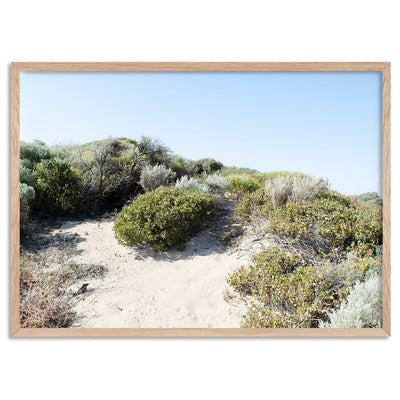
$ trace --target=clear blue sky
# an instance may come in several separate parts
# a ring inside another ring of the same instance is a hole
[[[280,170],[297,171],[328,178],[332,188],[346,194],[356,194],[371,191],[381,192],[381,92],[382,76],[379,72],[21,72],[21,140],[28,141],[39,139],[48,144],[78,144],[109,137],[138,138],[142,135],[159,139],[174,152],[192,159],[211,157],[221,161],[226,165],[242,166],[265,171]]]

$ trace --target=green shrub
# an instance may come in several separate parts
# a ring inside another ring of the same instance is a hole
[[[227,177],[228,185],[228,191],[232,194],[234,198],[238,199],[241,198],[247,194],[255,191],[259,189],[260,187],[256,180],[246,175],[232,175]]]
[[[349,253],[346,259],[338,263],[325,261],[317,264],[309,263],[297,255],[284,253],[280,249],[272,247],[265,251],[257,254],[252,259],[252,264],[247,267],[241,267],[228,278],[228,283],[243,296],[250,296],[251,300],[247,301],[248,311],[242,322],[243,327],[272,328],[299,327],[321,327],[328,317],[337,314],[332,311],[348,303],[342,301],[353,291],[352,287],[358,282],[368,281],[373,277],[381,274],[381,257],[359,257],[355,251]],[[367,307],[377,309],[374,299],[369,305],[365,295],[361,303]],[[370,315],[371,320],[375,320],[374,311]],[[349,304],[354,301],[349,299]]]
[[[113,230],[119,243],[129,246],[146,243],[151,244],[155,250],[166,250],[174,246],[179,249],[183,249],[189,234],[197,228],[201,222],[205,221],[215,208],[215,198],[210,194],[203,194],[196,190],[187,190],[175,187],[160,187],[154,191],[139,195],[133,203],[123,208],[116,221]]]
[[[252,218],[256,218],[259,216],[269,215],[269,213],[273,208],[273,204],[269,199],[264,189],[259,189],[254,192],[246,194],[239,202],[236,206],[235,211],[235,220],[242,223],[247,223],[251,222]]]
[[[228,278],[228,283],[243,296],[252,296],[248,304],[248,311],[242,322],[242,326],[260,328],[317,327],[319,322],[325,315],[326,311],[338,305],[344,294],[340,289],[333,289],[319,276],[317,268],[312,265],[304,265],[301,259],[295,255],[288,255],[276,248],[271,248],[254,256],[251,265],[247,267],[241,267]]]
[[[211,174],[216,172],[222,169],[224,165],[220,162],[210,158],[205,158],[194,162],[197,168],[197,173],[200,174]]]
[[[50,213],[76,213],[80,204],[81,196],[81,190],[80,185],[81,179],[75,170],[71,168],[69,162],[57,159],[51,159],[49,160],[44,160],[37,165],[35,173],[36,181],[35,188],[36,192],[35,207],[39,210],[45,210]]]
[[[146,192],[151,191],[161,186],[170,186],[175,178],[175,173],[171,169],[167,168],[163,165],[154,165],[156,166],[147,165],[142,169],[140,179],[140,184]]]
[[[184,158],[178,155],[172,155],[169,160],[169,164],[168,165],[170,169],[176,173],[177,178],[180,178],[186,175],[187,176],[192,176],[197,175],[198,171],[198,168],[195,162],[191,160],[187,159]]]
[[[382,215],[380,209],[360,204],[350,198],[334,192],[327,192],[313,199],[308,199],[301,204],[295,203],[288,203],[269,212],[269,218],[270,222],[269,231],[292,238],[299,238],[313,242],[317,242],[321,239],[330,244],[324,249],[315,249],[330,252],[334,247],[344,251],[364,244],[366,250],[374,250],[376,245],[382,244]]]

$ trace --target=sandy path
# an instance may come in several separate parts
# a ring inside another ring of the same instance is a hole
[[[78,262],[100,264],[108,268],[108,272],[103,279],[89,280],[89,291],[82,295],[76,305],[77,318],[73,327],[145,327],[160,328],[199,327],[208,328],[239,327],[241,315],[246,311],[243,302],[236,298],[226,301],[224,294],[228,274],[247,261],[245,256],[239,252],[227,249],[218,242],[222,231],[232,228],[230,219],[233,209],[233,204],[225,203],[226,218],[219,219],[217,226],[206,230],[194,237],[187,245],[184,251],[171,250],[165,253],[156,253],[150,249],[129,248],[118,244],[112,231],[113,221],[86,221],[78,223],[66,223],[61,228],[61,232],[78,234],[80,238],[75,259]]]

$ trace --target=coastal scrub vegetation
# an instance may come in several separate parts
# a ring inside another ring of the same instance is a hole
[[[109,211],[115,211],[114,235],[121,244],[128,246],[150,244],[156,251],[165,251],[173,247],[183,250],[188,239],[201,228],[214,211],[219,201],[231,201],[236,205],[234,216],[236,223],[249,230],[261,232],[271,245],[265,251],[252,255],[250,265],[243,265],[227,278],[227,282],[246,303],[248,311],[242,318],[242,327],[379,327],[382,323],[381,303],[382,245],[382,200],[377,193],[367,193],[356,196],[347,196],[331,190],[328,180],[296,172],[282,171],[260,172],[254,169],[225,166],[219,161],[209,158],[192,160],[173,153],[159,141],[146,137],[135,139],[111,138],[82,145],[50,147],[39,141],[20,144],[20,188],[21,234],[31,235],[30,222],[46,218],[99,216]],[[32,251],[23,240],[21,246],[21,326],[50,327],[70,326],[72,318],[72,297],[65,291],[66,283],[84,274],[95,273],[96,268],[72,266],[65,260],[59,262],[68,266],[54,274],[44,268],[47,253]],[[222,246],[233,246],[237,235],[235,230],[227,230],[218,238]]]
[[[133,203],[123,208],[115,222],[114,228],[115,236],[121,244],[131,246],[135,244],[152,244],[155,250],[166,250],[172,247],[183,249],[188,236],[196,230],[201,222],[205,221],[215,208],[215,198],[210,194],[205,194],[193,189],[184,189],[177,187],[160,187],[153,191],[145,194],[139,195]]]
[[[354,327],[355,323],[341,316],[352,312],[343,310],[353,310],[363,302],[352,299],[360,295],[361,289],[356,289],[373,276],[381,276],[382,214],[381,206],[365,202],[360,202],[353,197],[343,195],[328,189],[328,182],[319,178],[291,176],[282,176],[265,182],[265,187],[247,195],[238,203],[234,214],[238,221],[255,229],[261,229],[277,246],[255,255],[250,266],[242,266],[228,278],[228,283],[241,295],[247,299],[248,311],[241,322],[244,327],[317,327],[321,326]],[[372,314],[364,313],[363,324],[357,322],[356,326],[375,327],[381,326],[381,314],[376,314],[376,306]],[[381,291],[375,290],[375,297],[380,297]],[[355,293],[352,298],[346,299],[349,293]]]

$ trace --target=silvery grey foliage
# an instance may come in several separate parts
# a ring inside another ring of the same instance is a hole
[[[168,168],[163,165],[154,165],[156,166],[147,165],[142,169],[140,179],[140,184],[146,192],[151,191],[161,186],[170,186],[173,182],[175,178],[176,174],[172,170]]]
[[[21,206],[23,206],[27,207],[29,204],[29,202],[35,198],[35,191],[33,187],[28,185],[24,183],[20,183],[20,202]]]
[[[342,303],[340,309],[328,314],[331,322],[320,323],[320,328],[373,328],[382,327],[383,315],[382,286],[382,277],[376,274],[363,283],[358,283],[350,290],[350,294]]]
[[[266,180],[265,185],[265,190],[269,198],[273,204],[275,208],[277,208],[287,201],[292,194],[293,182],[291,177],[284,176],[280,176],[272,180]]]
[[[35,180],[33,174],[33,170],[30,169],[21,163],[20,166],[20,182],[23,183],[28,184],[26,185],[32,186]]]
[[[198,180],[194,178],[190,178],[186,175],[182,177],[176,182],[175,186],[178,187],[185,189],[192,189],[197,190],[201,192],[206,193],[210,190],[207,184],[202,183]]]
[[[286,202],[301,202],[307,199],[315,197],[328,188],[328,181],[325,179],[308,176],[301,177],[297,176],[292,177],[288,176],[280,176],[272,180],[266,180],[265,185],[265,191],[272,202],[275,208],[279,207]]]
[[[223,193],[228,187],[228,183],[225,178],[222,175],[216,174],[212,175],[208,175],[206,179],[205,178],[205,182],[209,187],[210,192],[215,193]]]
[[[292,178],[292,191],[290,201],[296,202],[300,202],[306,199],[316,197],[321,193],[328,188],[328,180],[321,178],[316,178],[311,176],[307,176],[301,177],[296,176]]]

